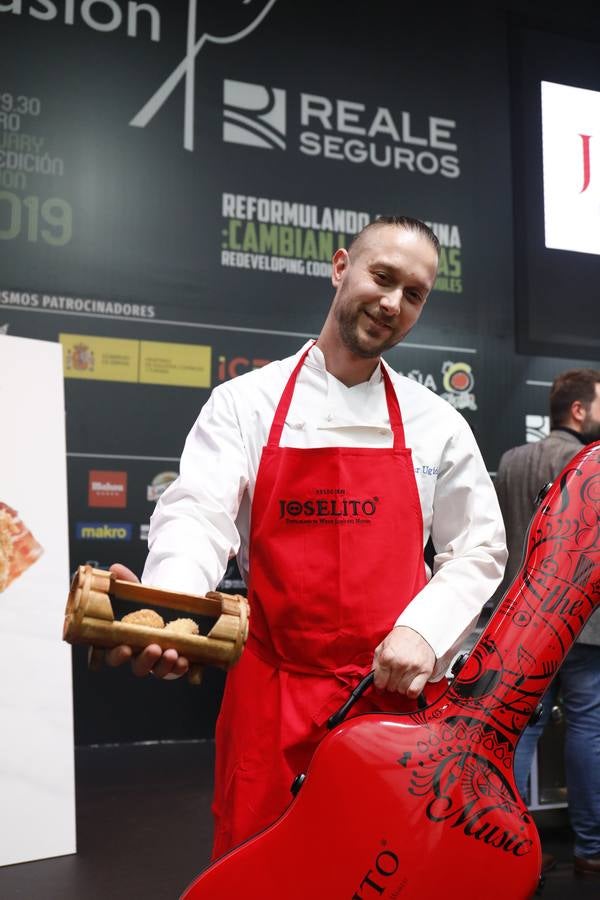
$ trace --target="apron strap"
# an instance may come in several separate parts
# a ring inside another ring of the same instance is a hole
[[[397,396],[389,375],[383,363],[384,362],[380,362],[381,371],[384,383],[390,424],[394,437],[393,449],[397,451],[406,447],[403,423]]]
[[[268,437],[267,446],[272,447],[279,447],[284,424],[290,407],[297,378],[302,367],[310,351],[317,341],[313,341],[301,356],[286,385],[278,404]],[[397,396],[389,376],[382,362],[380,362],[380,366],[385,389],[387,408],[394,439],[392,448],[396,451],[406,448],[403,423]]]
[[[288,380],[277,407],[268,437],[267,446],[279,447],[283,428],[291,403],[296,381],[299,373],[309,352],[316,342],[314,340],[303,354]]]

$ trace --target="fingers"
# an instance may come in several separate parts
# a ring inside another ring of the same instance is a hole
[[[376,688],[400,693],[412,698],[418,696],[422,691],[431,673],[428,668],[417,665],[403,664],[397,660],[390,660],[381,655],[375,662],[374,684]]]
[[[123,564],[115,563],[110,566],[109,570],[117,579],[135,582],[139,582],[137,575]]]
[[[406,696],[410,699],[417,699],[422,693],[428,681],[428,674],[421,674],[411,682],[406,691]]]
[[[137,677],[144,677],[151,673],[160,678],[170,680],[181,677],[188,671],[189,661],[184,657],[179,655],[176,650],[170,649],[163,651],[158,644],[150,644],[136,655],[129,645],[120,645],[106,651],[105,658],[106,664],[112,667],[117,667],[131,660],[131,667],[133,674]]]
[[[109,666],[116,667],[130,660],[133,674],[138,677],[144,677],[151,673],[160,678],[169,680],[181,677],[189,668],[189,662],[185,657],[179,656],[176,650],[172,649],[164,651],[156,644],[151,644],[135,655],[131,647],[124,645],[120,645],[107,651],[105,657],[106,662]],[[115,563],[110,566],[110,571],[117,579],[139,583],[137,575],[127,567],[119,563]]]
[[[386,637],[376,649],[374,655],[374,683],[376,688],[401,693],[414,700],[422,692],[434,669],[436,659],[432,648],[422,636],[408,627],[396,626]]]
[[[137,677],[144,677],[149,674],[158,663],[162,655],[161,647],[155,644],[150,644],[134,656],[131,663],[131,667],[133,674]]]
[[[169,649],[162,652],[160,647],[156,647],[156,645],[149,645],[136,659],[132,667],[135,674],[147,674],[149,670],[157,677],[169,680],[180,677],[187,672],[189,665],[188,660],[178,654],[176,650]],[[148,654],[148,658],[141,659],[148,650],[154,648],[158,649],[160,657],[156,658],[155,654]],[[150,668],[146,668],[149,664]]]
[[[131,647],[124,645],[120,645],[113,648],[106,650],[104,659],[107,665],[111,667],[116,667],[121,665],[131,659],[133,652]]]

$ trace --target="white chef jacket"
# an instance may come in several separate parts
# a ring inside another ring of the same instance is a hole
[[[281,394],[306,345],[296,355],[245,374],[216,387],[186,439],[178,478],[162,495],[151,518],[148,556],[142,578],[144,584],[201,595],[215,588],[222,578],[230,557],[237,553],[240,572],[247,583],[251,504],[261,455]],[[386,366],[399,399],[407,448],[411,448],[423,519],[423,548],[431,536],[436,551],[432,577],[395,621],[420,633],[433,648],[437,660],[432,679],[440,677],[501,579],[506,558],[505,534],[496,494],[469,426],[452,406],[415,381],[398,374]],[[313,345],[298,377],[281,438],[281,446],[308,448],[333,446],[387,448],[393,445],[383,380],[379,365],[368,381],[348,388],[327,371],[322,351]],[[394,533],[390,533],[386,565],[402,565],[400,549],[394,547]],[[372,573],[385,590],[385,569]]]

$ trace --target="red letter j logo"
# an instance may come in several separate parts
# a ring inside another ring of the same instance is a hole
[[[580,193],[583,193],[588,187],[590,180],[590,143],[591,135],[580,134],[579,136],[582,140],[583,162],[583,184]]]

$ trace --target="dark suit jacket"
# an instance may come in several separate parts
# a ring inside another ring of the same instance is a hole
[[[548,482],[552,482],[565,466],[583,447],[582,442],[570,432],[552,429],[549,436],[538,442],[525,444],[508,450],[501,458],[498,469],[495,484],[506,528],[509,557],[499,597],[510,586],[521,565],[526,533],[535,509],[535,500],[542,487]],[[594,615],[584,628],[579,639],[583,643],[600,645],[600,617]]]

